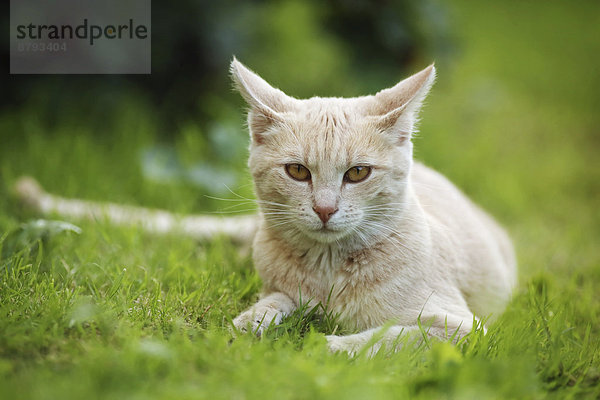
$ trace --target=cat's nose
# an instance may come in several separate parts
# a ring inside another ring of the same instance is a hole
[[[319,207],[321,206],[317,206],[313,207],[313,209],[316,214],[317,214],[322,222],[325,223],[329,220],[334,213],[338,211],[338,207],[329,206]]]

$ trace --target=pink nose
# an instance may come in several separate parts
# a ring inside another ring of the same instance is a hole
[[[324,207],[316,206],[317,207],[313,207],[314,212],[317,214],[322,222],[325,223],[329,220],[334,213],[338,211],[338,208],[332,207],[333,206],[328,206]]]

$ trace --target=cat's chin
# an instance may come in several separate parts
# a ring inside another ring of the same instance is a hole
[[[342,230],[326,228],[320,228],[322,229],[310,230],[304,230],[303,232],[307,237],[320,243],[329,244],[342,239],[347,236],[349,232],[346,230]]]

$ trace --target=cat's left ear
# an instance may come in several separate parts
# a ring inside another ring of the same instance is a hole
[[[237,89],[250,107],[248,118],[248,124],[253,141],[257,144],[261,144],[272,126],[278,122],[284,121],[282,114],[292,110],[295,99],[288,96],[280,90],[272,87],[266,81],[246,67],[235,58],[231,62],[230,70],[232,78]]]
[[[391,88],[380,91],[374,96],[369,112],[371,115],[376,116],[376,125],[384,132],[391,134],[397,144],[401,144],[412,137],[411,136],[416,130],[415,126],[418,120],[418,114],[423,104],[423,102],[435,80],[436,72],[433,64],[423,70],[404,80]]]

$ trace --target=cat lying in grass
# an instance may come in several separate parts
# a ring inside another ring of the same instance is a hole
[[[359,332],[348,336],[327,335],[330,350],[353,353],[377,339],[375,350],[383,345],[393,346],[400,335],[420,334],[423,325],[430,336],[442,338],[465,336],[477,318],[493,317],[501,312],[510,295],[516,279],[516,262],[511,242],[503,229],[440,174],[413,160],[413,144],[411,139],[422,103],[435,79],[433,65],[376,95],[354,98],[325,98],[295,99],[276,89],[234,59],[231,65],[231,73],[236,86],[249,105],[248,124],[251,138],[249,167],[253,177],[259,210],[259,216],[224,218],[205,216],[177,218],[166,212],[64,199],[44,193],[31,179],[23,179],[17,183],[17,192],[40,211],[74,217],[107,217],[114,223],[139,224],[149,230],[163,232],[176,230],[202,238],[208,238],[217,233],[225,233],[240,241],[253,240],[253,261],[264,285],[259,301],[232,321],[238,330],[260,334],[271,324],[277,324],[301,305],[326,304],[347,329]]]

